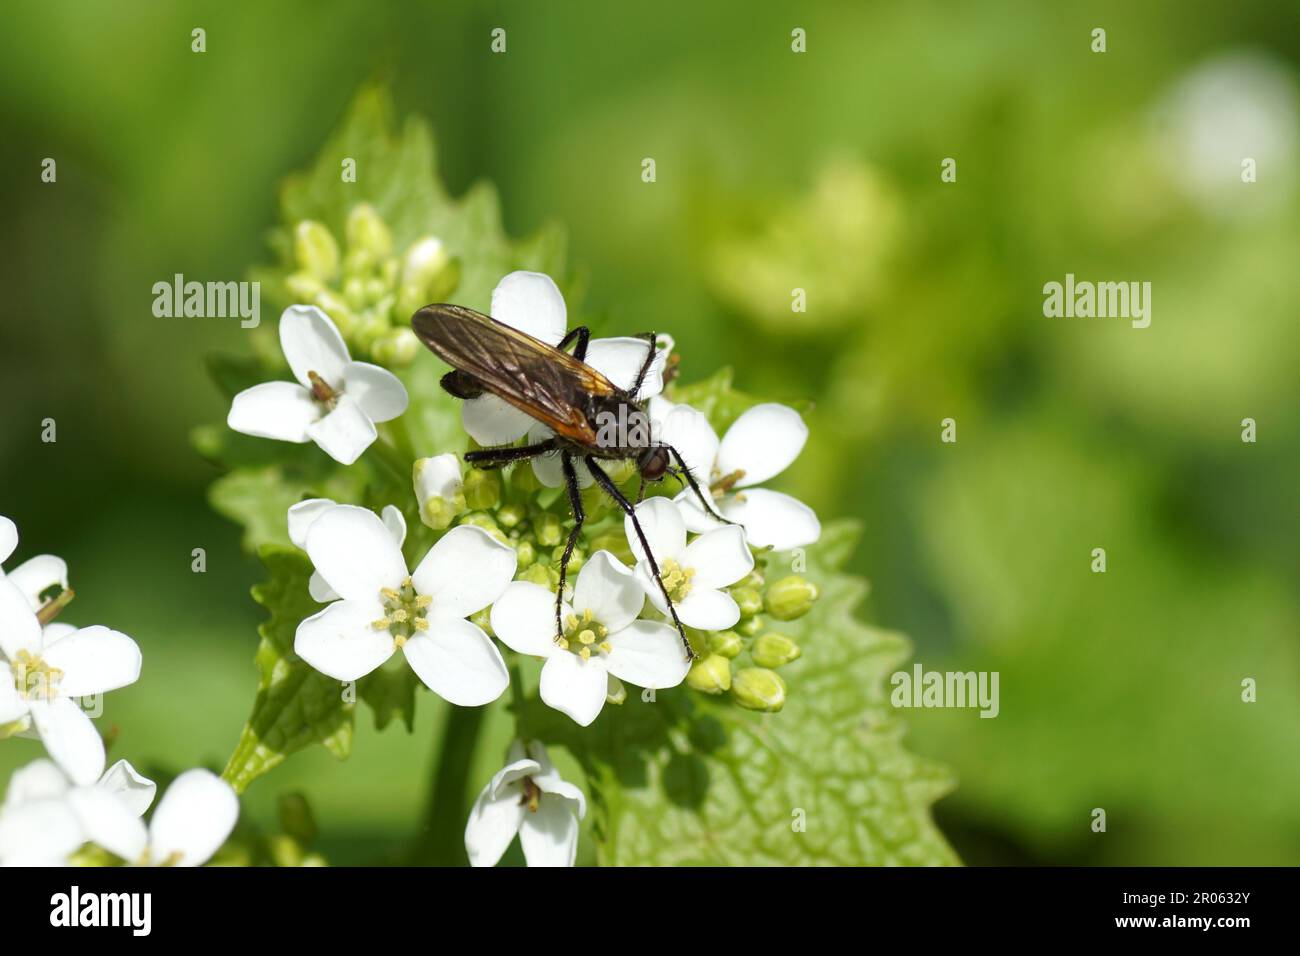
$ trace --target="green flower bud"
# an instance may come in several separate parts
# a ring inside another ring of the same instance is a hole
[[[729,659],[719,654],[709,654],[693,663],[685,679],[688,686],[700,692],[716,695],[726,692],[732,685],[731,663]]]
[[[751,657],[755,664],[765,668],[777,668],[798,659],[801,655],[801,649],[792,639],[780,633],[768,633],[757,637],[751,649]]]
[[[518,564],[525,567],[533,564],[536,560],[536,550],[531,542],[527,540],[520,540],[515,547]]]
[[[743,649],[743,642],[740,636],[733,631],[711,632],[707,640],[709,650],[713,653],[719,654],[729,659],[733,659],[739,655]]]
[[[555,583],[551,579],[552,572],[543,564],[532,564],[518,574],[518,579],[531,582],[547,589],[553,588]]]
[[[367,302],[372,303],[379,303],[385,296],[388,292],[387,284],[381,279],[376,276],[364,281],[364,292]]]
[[[409,315],[430,302],[437,301],[436,294],[445,288],[445,282],[438,281],[449,265],[451,259],[441,241],[434,237],[425,237],[409,247],[403,258],[397,301],[399,314]]]
[[[349,214],[346,229],[346,239],[350,250],[362,249],[369,253],[374,260],[380,260],[392,254],[393,244],[391,232],[384,221],[369,203],[362,203],[353,207]]]
[[[636,562],[625,534],[612,532],[599,536],[591,541],[591,549],[593,553],[598,550],[608,551],[626,565],[634,565]]]
[[[525,516],[525,511],[521,506],[514,504],[507,504],[502,506],[497,510],[496,519],[499,525],[506,529],[513,529],[519,525],[523,520]]]
[[[752,587],[740,586],[731,588],[730,593],[739,607],[742,618],[749,618],[759,613],[763,607],[763,599],[761,593]]]
[[[468,620],[478,626],[490,637],[495,637],[490,621],[490,615],[491,607],[484,608],[470,616]]]
[[[770,585],[766,594],[766,609],[776,620],[787,621],[797,619],[809,611],[819,595],[818,587],[797,574],[780,579]]]
[[[565,541],[566,535],[562,520],[556,515],[549,512],[544,512],[533,520],[533,526],[535,537],[541,547],[553,548]]]
[[[625,685],[617,678],[611,674],[607,676],[607,692],[606,701],[611,704],[620,705],[626,701],[627,697],[627,691]]]
[[[360,311],[366,307],[365,283],[359,276],[350,276],[344,280],[342,290],[344,299],[353,310]]]
[[[413,330],[409,328],[397,328],[379,338],[372,348],[372,357],[380,364],[393,368],[398,368],[410,365],[419,353],[420,343]]]
[[[505,544],[512,544],[490,514],[480,511],[474,511],[463,516],[460,520],[460,525],[469,525],[479,527],[486,531],[496,539]]]
[[[744,637],[753,637],[761,632],[765,626],[763,617],[758,615],[749,618],[743,619],[735,626],[735,630]]]
[[[741,668],[736,672],[731,688],[733,696],[738,704],[747,709],[768,712],[776,712],[782,709],[786,695],[786,687],[784,681],[775,671],[759,667]]]
[[[294,792],[280,795],[278,807],[281,830],[302,843],[308,843],[315,839],[318,829],[308,801],[302,793]]]
[[[293,837],[286,834],[276,834],[268,837],[265,844],[273,864],[278,867],[295,867],[300,866],[304,856],[302,845]]]
[[[575,576],[585,563],[587,556],[584,550],[580,547],[575,547],[570,558],[567,574],[567,583],[571,585],[575,582]],[[552,551],[552,559],[557,569],[563,558],[564,546],[559,546]]]
[[[511,467],[510,480],[513,487],[525,495],[539,491],[543,488],[529,462],[520,462]]]
[[[450,452],[435,457],[418,459],[413,466],[413,485],[422,523],[435,530],[442,530],[450,526],[455,519],[467,509],[459,460]]]
[[[323,291],[324,287],[319,279],[307,271],[297,271],[286,277],[285,284],[293,299],[298,302],[314,302],[319,294]]]
[[[295,259],[299,267],[323,282],[329,282],[335,278],[339,269],[339,249],[333,236],[323,224],[308,219],[297,224],[294,234],[294,251]]]
[[[379,339],[389,334],[391,327],[386,318],[371,311],[362,314],[359,318],[351,337],[359,350],[370,353]]]
[[[470,468],[464,478],[464,496],[469,507],[476,510],[486,510],[494,508],[500,502],[501,492],[501,481],[497,471]]]
[[[357,332],[359,322],[357,316],[344,300],[328,289],[323,288],[316,296],[312,302],[332,319],[344,337],[349,338]]]

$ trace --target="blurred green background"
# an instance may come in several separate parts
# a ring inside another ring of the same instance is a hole
[[[246,593],[259,571],[203,497],[216,471],[190,449],[188,430],[226,413],[202,366],[206,353],[248,348],[237,320],[154,318],[151,285],[178,272],[198,281],[236,279],[264,260],[278,180],[309,162],[363,81],[391,81],[398,108],[433,120],[443,176],[454,194],[483,177],[497,183],[512,234],[562,221],[586,292],[580,310],[604,331],[666,330],[676,335],[686,381],[732,364],[740,388],[778,400],[814,399],[810,446],[782,483],[827,517],[853,514],[867,527],[854,569],[871,579],[870,620],[909,633],[926,668],[1000,671],[1001,715],[952,710],[909,713],[911,749],[956,768],[960,786],[936,808],[939,823],[967,863],[1275,864],[1300,862],[1300,510],[1297,506],[1300,212],[1296,192],[1300,10],[1294,3],[935,3],[552,3],[6,4],[0,12],[0,208],[0,511],[20,524],[20,559],[45,550],[67,557],[78,594],[67,620],[110,624],[135,636],[146,652],[142,681],[109,697],[105,720],[122,734],[112,753],[159,770],[225,762],[252,701],[258,610]],[[300,754],[245,794],[245,817],[269,825],[281,790],[307,789],[335,862],[395,859],[420,822],[435,725],[447,714],[424,694],[414,735],[360,718],[353,756],[342,765],[318,747]],[[1153,325],[1043,318],[1041,286],[1070,272],[1082,279],[1152,281]],[[37,743],[0,743],[0,776],[41,752]],[[508,53],[489,53],[489,32],[507,29]],[[1108,573],[1090,573],[1092,548],[1107,548]],[[193,547],[207,548],[208,573],[190,573]],[[957,420],[958,443],[939,442],[941,419]],[[1257,160],[1259,182],[1241,183],[1241,158]],[[57,184],[40,182],[42,158],[57,159]],[[807,54],[790,52],[792,28],[807,30]],[[192,28],[207,29],[207,53],[190,52]],[[1107,53],[1090,52],[1092,28],[1107,29]],[[1242,418],[1258,421],[1258,443],[1240,441]],[[957,159],[957,182],[940,182],[942,158]],[[794,287],[807,290],[808,312],[790,313]],[[1094,807],[1107,810],[1107,834],[1090,832]],[[57,420],[57,443],[40,442],[42,419]],[[1240,701],[1244,677],[1258,681],[1258,702]],[[493,767],[481,761],[466,789],[476,792]],[[656,159],[657,183],[641,182],[644,157]]]

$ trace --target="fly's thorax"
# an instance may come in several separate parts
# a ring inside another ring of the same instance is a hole
[[[588,414],[590,424],[595,434],[595,448],[592,452],[602,457],[619,458],[637,457],[652,444],[651,426],[649,417],[643,405],[632,400],[625,395],[593,398]]]

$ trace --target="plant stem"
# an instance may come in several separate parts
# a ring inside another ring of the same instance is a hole
[[[482,724],[484,709],[451,706],[441,735],[439,754],[431,777],[422,830],[413,850],[413,862],[426,865],[464,865],[468,862],[462,839],[469,809],[466,793],[466,783]]]
[[[399,483],[409,484],[412,479],[412,472],[413,462],[406,460],[402,454],[390,443],[385,438],[379,437],[368,449],[367,454],[390,472]]]

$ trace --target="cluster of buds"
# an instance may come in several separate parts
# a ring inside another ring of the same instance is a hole
[[[410,316],[423,305],[448,299],[459,284],[460,264],[449,256],[439,238],[423,236],[399,253],[395,248],[393,236],[387,224],[371,205],[362,203],[349,210],[342,246],[327,226],[311,219],[298,222],[293,231],[293,256],[296,268],[285,281],[294,301],[317,305],[334,321],[354,355],[366,357],[391,368],[411,363],[421,347],[409,324]]]
[[[801,617],[811,609],[818,596],[817,587],[801,576],[793,574],[769,583],[759,567],[746,578],[728,590],[742,612],[740,619],[733,630],[692,635],[700,655],[686,677],[687,685],[698,691],[713,695],[729,694],[735,703],[747,709],[768,712],[778,712],[785,704],[787,686],[777,670],[800,657],[801,649],[793,639],[777,630],[770,630],[768,621],[789,622]],[[751,665],[738,666],[746,654]]]

